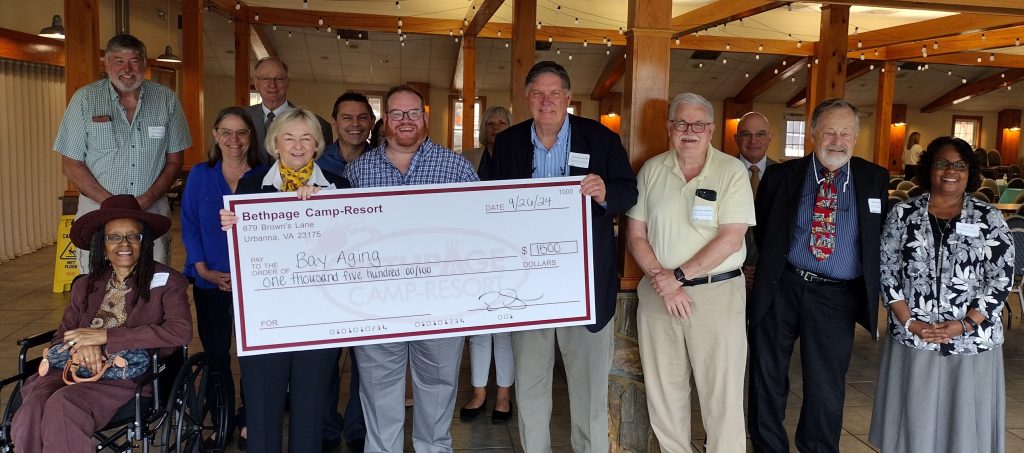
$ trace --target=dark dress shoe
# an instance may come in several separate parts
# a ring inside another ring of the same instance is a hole
[[[513,411],[512,404],[510,401],[509,411],[500,411],[496,409],[493,410],[491,418],[492,424],[504,424],[511,418]]]
[[[475,408],[468,408],[464,406],[460,410],[460,419],[463,421],[471,421],[477,417],[483,408],[482,406]]]

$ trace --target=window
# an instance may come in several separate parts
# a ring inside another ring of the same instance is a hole
[[[975,148],[979,147],[982,117],[978,116],[963,116],[953,115],[952,136],[965,140]]]
[[[785,157],[801,157],[805,155],[805,130],[806,124],[804,115],[797,115],[794,114],[785,116],[786,129],[784,153]]]
[[[463,152],[462,142],[463,132],[463,102],[458,95],[453,95],[449,97],[449,123],[451,126],[448,132],[450,148],[454,151],[459,152]],[[477,138],[474,141],[474,148],[480,147],[479,140],[482,114],[486,106],[486,101],[484,97],[477,97],[474,110],[473,136]]]
[[[249,105],[253,105],[260,104],[262,101],[262,97],[255,91],[250,91],[249,96]]]
[[[581,116],[582,114],[581,101],[571,101],[569,106],[566,108],[569,114],[577,116]]]

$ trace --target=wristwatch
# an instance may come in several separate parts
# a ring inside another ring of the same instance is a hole
[[[681,268],[682,267],[677,267],[674,271],[674,275],[676,280],[680,282],[685,284],[687,280],[686,279],[684,272]]]

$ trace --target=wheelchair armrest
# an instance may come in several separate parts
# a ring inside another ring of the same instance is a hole
[[[49,343],[53,340],[56,330],[48,330],[50,331],[43,332],[24,338],[18,340],[16,343],[24,348],[29,348]]]

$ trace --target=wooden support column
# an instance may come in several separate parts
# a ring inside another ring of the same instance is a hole
[[[888,158],[888,164],[878,163],[888,168],[891,174],[903,174],[902,154],[905,147],[907,132],[908,128],[907,123],[907,104],[893,104],[892,109]]]
[[[530,118],[530,113],[526,100],[524,83],[528,72],[535,62],[535,49],[537,14],[537,0],[519,0],[514,3],[511,46],[511,83],[510,96],[511,110],[513,123],[517,123]]]
[[[668,138],[665,123],[668,118],[670,51],[672,0],[628,0],[628,30],[626,34],[626,61],[622,127],[624,144],[634,170],[638,170],[647,159],[668,149]],[[619,234],[622,277],[621,285],[623,289],[635,289],[643,273],[639,267],[625,251],[624,242],[625,234]],[[626,224],[622,218],[619,225]]]
[[[104,47],[99,40],[99,0],[64,0],[65,46],[65,62],[75,62],[65,66],[66,102],[69,102],[77,90],[99,79],[102,72],[102,65],[99,50]],[[73,214],[77,209],[77,203],[72,206],[69,202],[72,198],[77,201],[78,190],[69,179],[65,191],[65,201],[63,209],[65,214]]]
[[[738,126],[739,119],[746,113],[753,111],[752,105],[752,101],[744,102],[738,102],[734,97],[728,97],[723,102],[723,107],[721,111],[722,124],[721,131],[721,136],[722,151],[734,156],[739,155],[739,149],[734,139]]]
[[[887,60],[883,65],[883,70],[879,72],[879,77],[876,102],[874,146],[873,162],[887,168],[891,168],[890,157],[890,139],[895,79],[895,66],[893,62]]]
[[[811,75],[808,86],[808,102],[806,106],[807,138],[804,145],[808,151],[813,150],[813,142],[810,138],[811,134],[810,122],[813,110],[820,102],[832,98],[841,98],[845,96],[846,67],[848,44],[849,5],[830,4],[822,6],[819,39],[815,46],[815,62],[812,66]]]
[[[998,112],[997,122],[996,147],[1001,153],[1001,160],[1004,165],[1015,165],[1021,160],[1020,149],[1020,145],[1022,109],[1005,109]]]
[[[192,138],[192,147],[185,150],[184,165],[186,169],[200,162],[205,160],[205,153],[204,90],[203,21],[203,0],[182,0],[182,26],[183,60],[182,64],[183,72],[182,92],[179,97]]]
[[[474,128],[475,94],[476,90],[475,77],[476,72],[475,55],[475,46],[476,38],[471,36],[464,36],[462,40],[463,71],[462,82],[463,106],[462,127],[462,148],[463,152],[471,150],[476,147],[476,138],[474,134]]]
[[[247,15],[243,15],[234,21],[234,105],[244,107],[249,105],[250,81],[250,69],[249,67],[252,26],[244,19]]]

